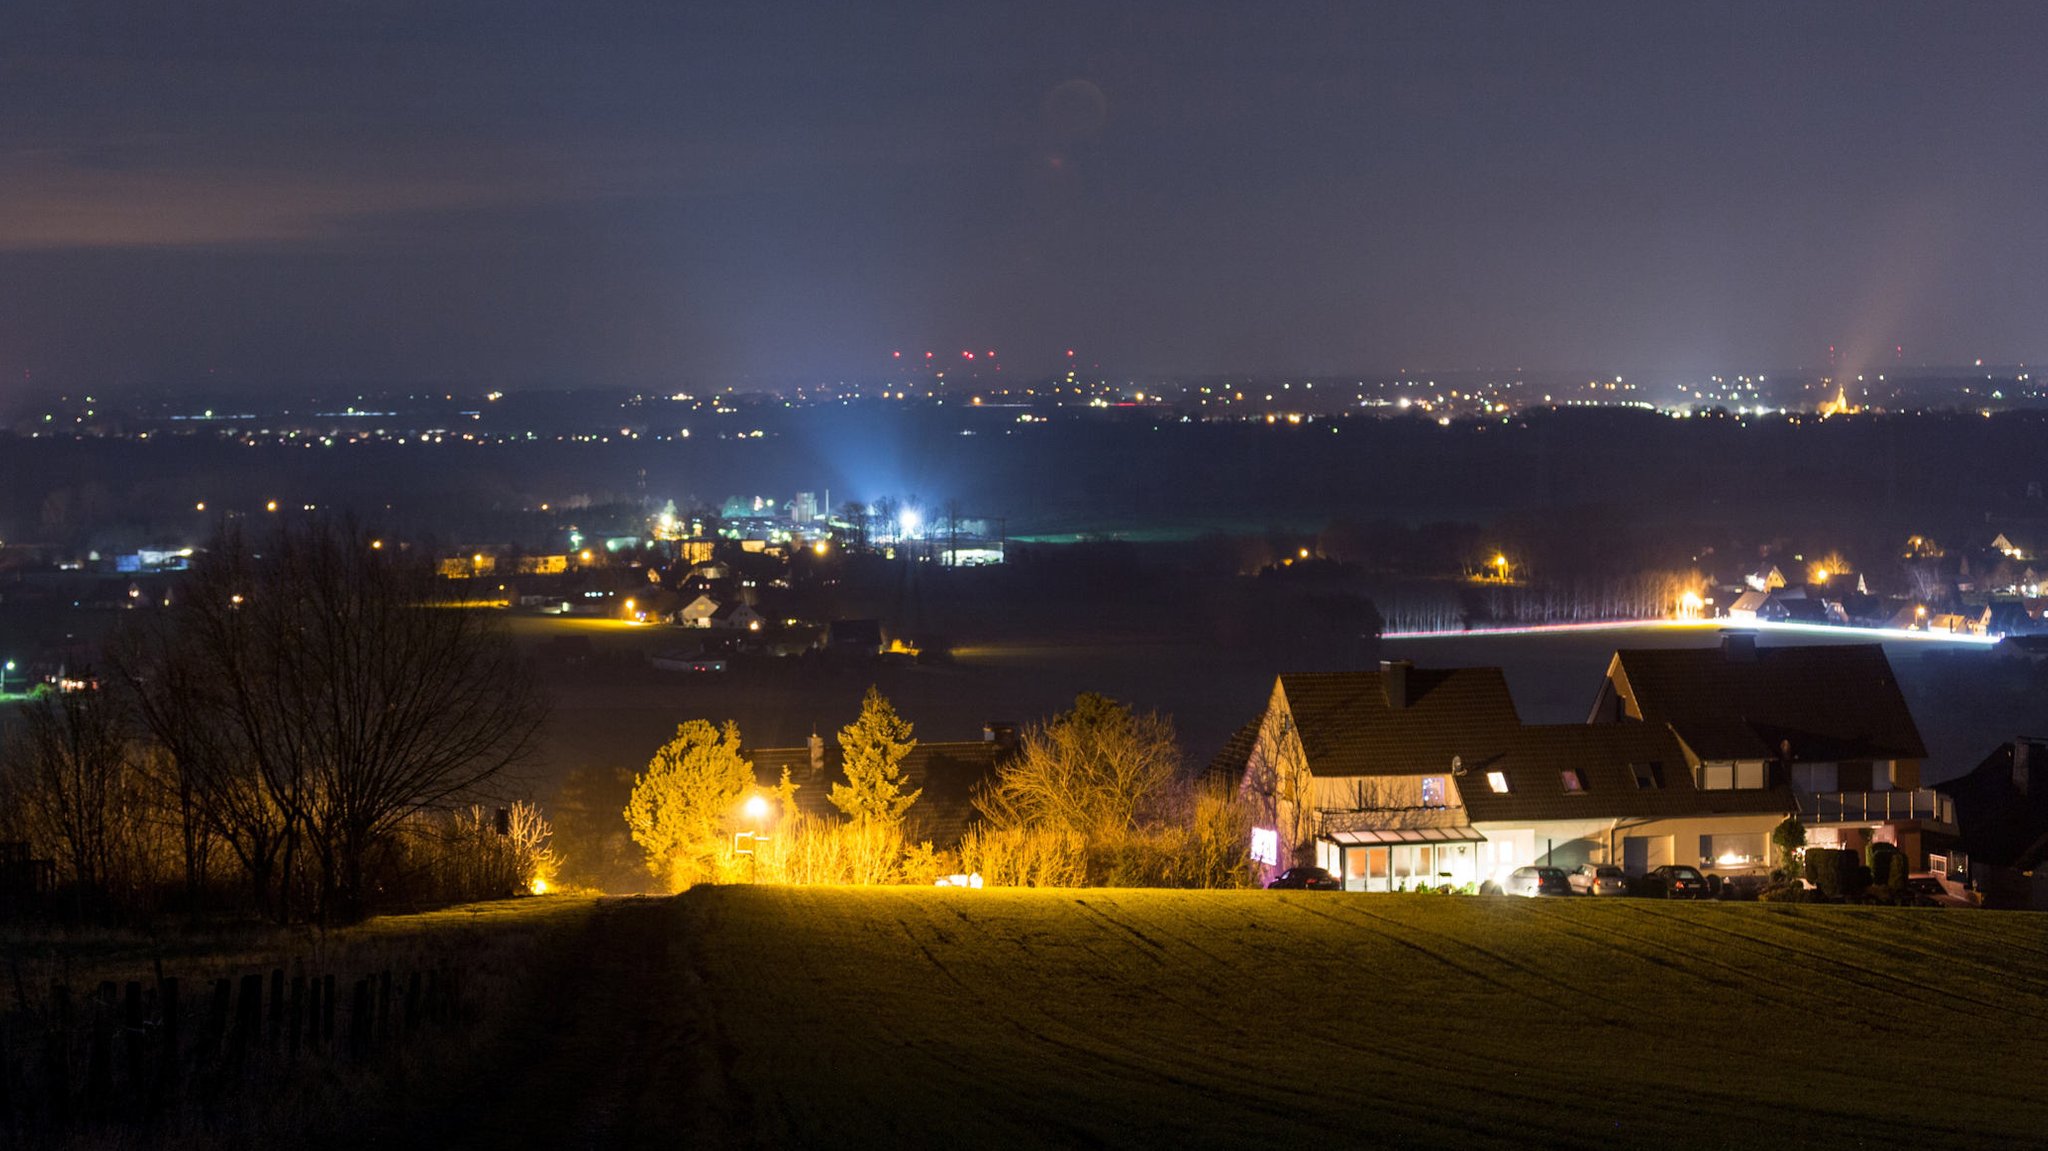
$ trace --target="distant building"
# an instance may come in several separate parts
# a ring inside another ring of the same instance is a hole
[[[1967,775],[1935,785],[1936,789],[1953,799],[1961,830],[1961,853],[1944,861],[1946,871],[1966,871],[1989,907],[2048,910],[2048,738],[2022,737],[2001,745]]]

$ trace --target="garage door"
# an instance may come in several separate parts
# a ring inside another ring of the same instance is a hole
[[[1628,836],[1623,839],[1623,867],[1629,875],[1641,875],[1656,867],[1673,863],[1673,837],[1668,836]]]

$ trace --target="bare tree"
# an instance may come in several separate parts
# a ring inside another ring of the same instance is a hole
[[[257,552],[234,530],[215,539],[159,637],[128,647],[124,669],[153,731],[178,760],[187,785],[259,883],[277,868],[280,916],[291,917],[292,871],[303,851],[318,869],[318,916],[350,919],[364,912],[367,895],[365,864],[373,848],[414,812],[453,804],[524,756],[545,713],[541,696],[494,615],[446,606],[443,590],[426,564],[378,547],[354,526],[313,521],[281,529]]]
[[[958,544],[962,514],[962,506],[957,498],[948,498],[943,504],[943,514],[948,543],[947,566],[956,566],[958,562]]]
[[[838,514],[840,519],[847,523],[855,534],[854,551],[864,551],[868,544],[868,507],[859,501],[847,501],[841,505]]]
[[[140,779],[112,701],[96,690],[40,698],[28,706],[21,731],[8,750],[9,796],[47,847],[54,852],[79,893],[105,894],[124,861],[126,845],[138,836]]]
[[[875,525],[874,535],[877,540],[885,537],[893,542],[900,538],[900,528],[899,517],[901,504],[893,497],[885,495],[873,501],[870,508]]]

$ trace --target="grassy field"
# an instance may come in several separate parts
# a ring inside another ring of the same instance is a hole
[[[2048,1123],[2037,1045],[2048,1015],[2048,923],[2031,916],[1864,908],[1252,893],[698,889],[663,911],[688,941],[691,1024],[719,1053],[716,1083],[698,1083],[712,1142],[778,1145],[1238,1145],[1275,1138],[1315,1145],[1593,1146],[2036,1145]]]

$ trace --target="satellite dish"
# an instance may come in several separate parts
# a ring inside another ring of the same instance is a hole
[[[1461,756],[1455,755],[1451,758],[1451,770],[1454,775],[1462,776],[1465,772]]]

